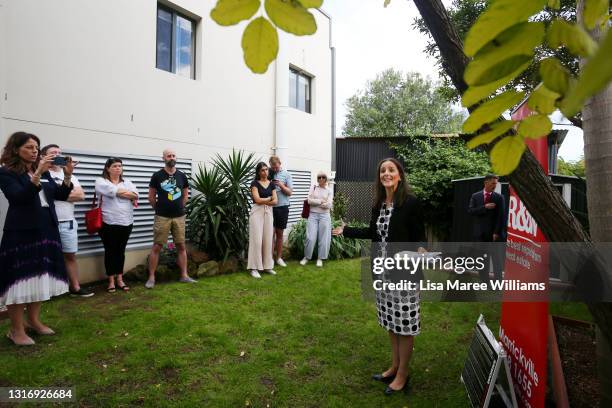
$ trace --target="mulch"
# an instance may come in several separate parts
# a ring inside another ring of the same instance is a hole
[[[590,325],[577,325],[561,320],[556,320],[555,325],[561,360],[570,406],[576,408],[586,407],[593,408],[599,407],[600,391],[600,383],[597,372],[597,361],[596,340],[594,327]]]

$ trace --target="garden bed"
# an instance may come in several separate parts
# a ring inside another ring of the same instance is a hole
[[[565,381],[567,387],[570,406],[574,408],[589,407],[599,407],[600,389],[600,384],[597,371],[596,343],[594,326],[588,323],[555,316],[553,318]]]

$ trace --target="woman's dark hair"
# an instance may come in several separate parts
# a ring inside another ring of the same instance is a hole
[[[413,195],[410,187],[407,181],[404,169],[401,163],[396,158],[385,158],[378,163],[375,182],[375,198],[373,204],[373,208],[379,209],[386,198],[386,191],[380,180],[380,171],[384,162],[391,162],[397,167],[400,177],[396,191],[394,193],[393,202],[395,207],[402,206],[408,197]]]
[[[9,170],[13,171],[20,174],[27,172],[28,168],[19,155],[19,149],[31,139],[33,139],[37,144],[39,150],[40,148],[40,139],[35,135],[25,132],[16,132],[11,135],[4,146],[0,160],[0,164],[4,166]],[[40,158],[40,150],[38,156],[32,168],[35,169],[38,165]]]
[[[268,168],[269,167],[267,163],[263,162],[259,162],[256,166],[255,173],[255,180],[258,181],[260,177],[259,174],[260,170],[264,167]]]
[[[113,157],[108,159],[107,160],[104,166],[104,168],[102,173],[102,177],[108,180],[110,180],[110,175],[108,169],[115,163],[121,163],[122,165],[122,159]],[[119,181],[123,182],[122,173],[119,177]]]

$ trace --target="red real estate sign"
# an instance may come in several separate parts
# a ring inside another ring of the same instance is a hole
[[[505,293],[502,305],[502,314],[499,333],[500,340],[509,356],[513,381],[519,407],[530,407],[537,408],[544,407],[545,402],[547,365],[548,304],[545,300],[539,302],[518,302],[515,294]],[[510,185],[510,194],[505,271],[504,279],[517,279],[523,282],[548,282],[548,251],[546,238],[529,212]],[[548,174],[548,154],[547,137],[529,140],[526,143]],[[516,120],[529,116],[531,112],[525,103],[511,117]]]

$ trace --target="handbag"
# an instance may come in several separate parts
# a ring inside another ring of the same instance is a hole
[[[85,213],[85,219],[86,229],[89,235],[94,234],[98,232],[102,227],[103,222],[102,217],[102,211],[101,207],[102,201],[102,196],[100,200],[100,205],[96,206],[96,194],[94,191],[94,195],[92,203],[92,208]]]
[[[303,202],[303,206],[301,216],[302,218],[307,219],[309,218],[310,210],[310,205],[308,201],[308,198],[306,198]],[[315,188],[316,190],[316,186],[313,187],[313,193]]]

